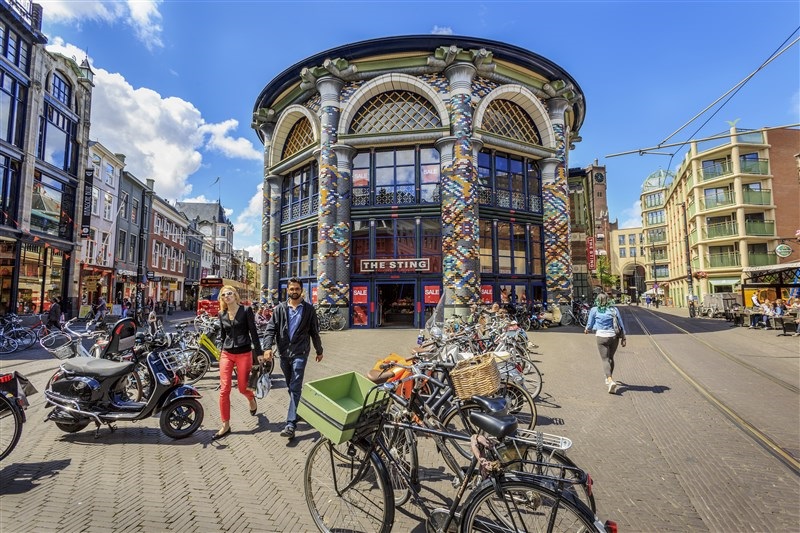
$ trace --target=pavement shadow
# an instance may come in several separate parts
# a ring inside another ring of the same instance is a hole
[[[618,382],[618,387],[616,393],[617,395],[621,395],[628,391],[633,392],[648,392],[656,394],[660,394],[665,392],[671,390],[670,387],[662,385],[654,385],[650,386],[640,385],[631,385],[623,383]]]
[[[7,466],[0,470],[0,495],[21,494],[30,491],[38,486],[40,480],[52,478],[56,476],[71,464],[72,459],[62,459],[35,463],[15,463]]]
[[[216,431],[198,429],[191,436],[181,439],[172,439],[168,437],[158,428],[144,427],[132,424],[119,424],[113,432],[107,425],[102,426],[98,437],[95,437],[95,427],[91,424],[88,429],[80,432],[62,435],[58,440],[78,445],[90,446],[121,445],[129,444],[160,445],[168,444],[178,446],[192,446],[210,439],[210,435]],[[204,437],[208,432],[208,438]]]

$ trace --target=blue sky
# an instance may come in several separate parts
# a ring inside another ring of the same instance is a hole
[[[677,167],[685,150],[678,149],[675,159],[654,155],[607,158],[609,154],[655,146],[755,70],[777,50],[800,36],[800,2],[791,1],[483,2],[405,2],[139,1],[117,2],[37,0],[44,6],[44,30],[50,41],[48,48],[82,60],[86,53],[96,73],[92,115],[92,139],[127,155],[127,168],[140,178],[155,177],[157,192],[168,199],[221,199],[236,226],[234,246],[248,249],[259,259],[262,167],[261,144],[249,126],[254,101],[265,85],[286,68],[313,54],[350,42],[395,35],[440,33],[492,39],[523,47],[551,60],[571,74],[586,95],[587,113],[579,142],[570,154],[570,167],[586,166],[596,159],[608,168],[610,217],[625,226],[638,226],[638,197],[642,181],[654,170]],[[744,129],[800,123],[800,44],[796,44],[757,74],[720,109],[721,102],[671,139],[670,143],[727,132],[731,120]]]

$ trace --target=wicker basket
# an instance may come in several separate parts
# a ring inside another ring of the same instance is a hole
[[[496,393],[500,386],[500,375],[492,353],[487,353],[459,362],[450,373],[456,395],[459,399],[466,400],[475,395],[488,395]]]

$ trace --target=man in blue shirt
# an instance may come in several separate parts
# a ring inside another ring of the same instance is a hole
[[[273,343],[277,345],[281,369],[284,375],[289,394],[289,404],[286,425],[279,435],[290,439],[294,438],[297,421],[296,409],[299,404],[303,379],[311,344],[313,341],[317,363],[323,359],[323,349],[319,332],[319,322],[313,306],[302,299],[302,285],[299,279],[291,278],[287,285],[288,300],[280,304],[275,308],[266,329],[266,335],[262,341],[265,361],[273,357],[272,349]]]

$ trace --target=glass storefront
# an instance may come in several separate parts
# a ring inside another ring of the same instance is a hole
[[[10,311],[18,314],[41,313],[48,311],[52,297],[64,297],[67,272],[67,263],[64,252],[49,245],[42,245],[31,243],[20,243],[5,239],[0,241],[0,314]],[[18,261],[19,269],[13,268]],[[17,276],[15,285],[15,272]]]

